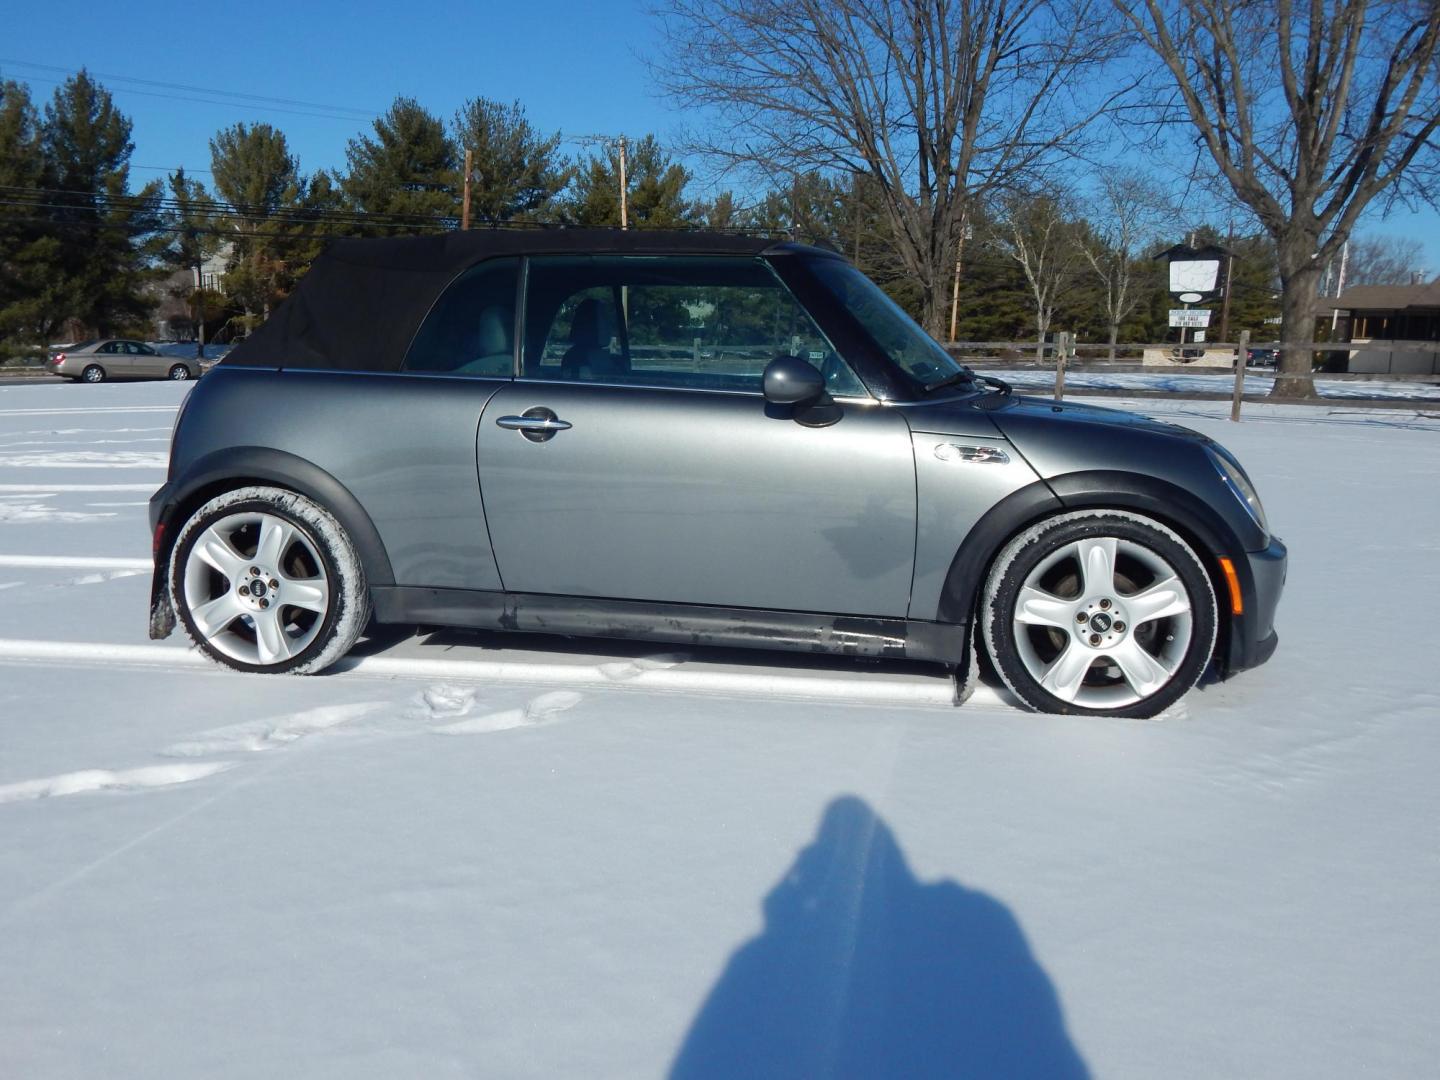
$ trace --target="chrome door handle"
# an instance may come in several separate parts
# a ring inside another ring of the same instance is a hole
[[[497,418],[496,423],[499,427],[525,432],[552,433],[571,429],[572,425],[568,422],[554,418],[531,416],[518,416],[512,415]]]

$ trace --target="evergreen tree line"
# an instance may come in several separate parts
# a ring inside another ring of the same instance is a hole
[[[164,279],[222,253],[227,261],[222,294],[180,289],[213,337],[242,334],[270,313],[332,237],[430,234],[459,227],[465,150],[471,151],[471,225],[620,225],[619,142],[599,139],[572,159],[561,134],[536,131],[521,104],[473,98],[446,120],[405,96],[347,145],[345,170],[305,172],[281,130],[264,123],[230,125],[211,138],[210,184],[182,170],[135,187],[131,179],[132,125],[103,86],[83,71],[60,86],[41,109],[22,82],[0,81],[0,341],[40,344],[86,334],[146,333]],[[972,212],[960,256],[956,336],[959,340],[1029,340],[1063,328],[1084,341],[1154,341],[1167,339],[1164,265],[1151,257],[1173,241],[1174,209],[1139,176],[1126,178],[1130,203],[1048,189],[987,203]],[[728,190],[707,198],[694,194],[695,178],[651,134],[626,143],[627,215],[631,227],[731,229],[828,244],[841,250],[914,314],[922,308],[921,288],[901,264],[875,181],[864,176],[805,173],[749,199]],[[1195,239],[1228,243],[1236,254],[1230,326],[1261,336],[1276,307],[1274,245],[1262,236],[1226,237],[1202,228]]]

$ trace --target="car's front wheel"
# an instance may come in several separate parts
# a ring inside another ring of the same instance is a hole
[[[1214,587],[1194,551],[1177,533],[1157,521],[1121,511],[1081,511],[1050,518],[1017,535],[999,554],[987,581],[980,615],[988,654],[1008,687],[1027,705],[1044,712],[1153,717],[1178,700],[1201,677],[1213,649],[1218,623]]]
[[[184,364],[176,364],[169,369],[168,378],[172,381],[185,381],[191,378],[191,374],[189,368]]]
[[[326,509],[302,495],[275,487],[253,486],[226,492],[201,505],[184,524],[173,547],[169,576],[172,602],[186,631],[201,650],[225,666],[248,672],[316,673],[336,662],[352,647],[369,619],[369,599],[364,573],[353,546],[342,527]]]

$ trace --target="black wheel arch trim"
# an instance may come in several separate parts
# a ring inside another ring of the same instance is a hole
[[[383,586],[394,585],[393,569],[383,542],[371,518],[351,492],[333,476],[310,461],[290,453],[266,447],[242,446],[216,451],[199,458],[158,492],[152,506],[152,529],[166,525],[161,544],[154,552],[157,582],[163,580],[162,569],[174,540],[176,520],[213,495],[246,484],[267,483],[292,490],[324,506],[347,532],[361,560],[368,583]]]
[[[1250,536],[1241,535],[1221,513],[1192,491],[1161,478],[1116,470],[1094,470],[1066,474],[1047,481],[1066,509],[1111,508],[1136,511],[1170,524],[1216,556],[1225,555],[1242,562],[1245,552],[1263,548],[1267,540],[1256,527]]]
[[[978,593],[992,561],[1007,541],[1020,530],[1065,508],[1045,482],[1035,481],[1011,493],[992,506],[968,532],[952,560],[942,590],[936,618],[941,622],[970,623]]]

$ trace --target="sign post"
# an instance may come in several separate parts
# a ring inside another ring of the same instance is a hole
[[[1057,336],[1056,378],[1054,395],[1055,401],[1063,400],[1068,344],[1070,336],[1067,332],[1060,332]]]
[[[1239,423],[1241,407],[1246,364],[1248,359],[1248,345],[1250,333],[1247,329],[1240,333],[1236,356],[1235,379],[1232,400],[1231,421]]]

